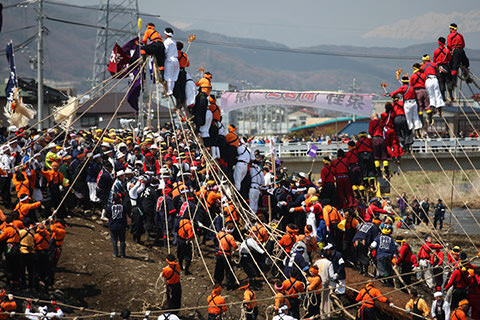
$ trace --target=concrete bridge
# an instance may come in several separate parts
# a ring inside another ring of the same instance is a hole
[[[459,169],[459,165],[465,170],[473,169],[472,164],[476,169],[480,169],[480,138],[465,138],[461,139],[453,138],[437,139],[416,140],[412,147],[412,154],[405,154],[401,160],[401,166],[403,171],[421,171],[420,165],[425,170],[431,171],[450,170]],[[313,166],[312,173],[319,174],[322,167],[322,158],[325,156],[335,157],[335,154],[338,149],[348,150],[346,143],[334,142],[330,144],[310,142],[280,144],[274,145],[275,151],[282,161],[284,166],[288,168],[290,172],[308,172],[312,164],[312,158],[306,155],[313,143],[318,147],[316,160]],[[271,149],[270,145],[251,145],[252,150],[258,150],[263,154],[267,156],[271,155]]]

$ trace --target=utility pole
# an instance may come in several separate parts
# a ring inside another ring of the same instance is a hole
[[[44,30],[43,21],[44,18],[43,13],[43,0],[39,0],[38,29],[37,57],[37,94],[38,116],[38,129],[42,129],[42,125],[41,121],[43,118],[44,92],[43,81],[43,36],[43,28]]]

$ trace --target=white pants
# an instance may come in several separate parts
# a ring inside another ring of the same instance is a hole
[[[337,280],[337,282],[330,281],[330,287],[335,289],[334,293],[340,295],[345,294],[346,290],[345,284],[345,280]]]
[[[234,183],[236,188],[240,191],[241,187],[241,184],[246,175],[248,170],[248,166],[247,163],[238,161],[235,166],[234,173]]]
[[[315,214],[312,212],[308,212],[306,216],[306,225],[311,225],[313,230],[312,231],[312,237],[314,237],[314,239],[317,235],[316,230],[317,232],[317,227],[316,223]]]
[[[218,146],[212,146],[211,149],[211,153],[213,158],[216,159],[220,159],[220,150]]]
[[[433,275],[431,268],[431,265],[429,261],[425,259],[420,259],[419,261],[419,265],[421,272],[417,273],[417,277],[418,281],[422,279],[422,276],[424,278],[428,287],[432,289],[434,288]],[[418,275],[420,278],[418,280]]]
[[[195,101],[196,91],[196,87],[195,83],[191,78],[189,74],[187,72],[187,75],[186,80],[187,78],[185,89],[186,101],[186,105],[189,106],[194,105]]]
[[[254,213],[256,214],[258,210],[258,205],[260,194],[260,190],[259,192],[258,187],[254,188],[252,186],[249,190],[249,205],[253,212]]]
[[[164,79],[167,83],[167,88],[168,92],[173,92],[173,90],[175,82],[178,78],[179,73],[180,69],[178,59],[174,57],[165,60],[164,71]]]
[[[418,107],[416,101],[413,99],[409,100],[405,100],[404,103],[404,109],[407,122],[409,130],[416,130],[422,128],[422,124],[420,119],[418,115]]]
[[[438,108],[440,107],[444,107],[445,105],[440,90],[438,80],[436,77],[428,76],[425,82],[425,87],[429,98],[430,104],[430,106]]]
[[[98,197],[97,199],[96,192],[96,188],[97,184],[94,182],[87,182],[87,183],[89,190],[89,195],[90,201],[94,202],[98,202],[100,201]]]
[[[321,293],[321,299],[320,310],[320,314],[329,314],[331,309],[330,290],[322,290]],[[322,284],[322,288],[328,288],[329,283],[327,282],[323,282]]]

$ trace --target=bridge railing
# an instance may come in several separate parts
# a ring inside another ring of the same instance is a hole
[[[476,152],[480,152],[480,138],[448,138],[440,139],[415,140],[412,146],[412,151],[415,153],[450,153]],[[322,142],[306,142],[280,143],[273,145],[278,155],[283,158],[294,157],[305,157],[313,144],[318,147],[317,154],[330,154],[335,153],[340,148],[346,151],[348,150],[347,142],[345,143],[340,142],[332,142],[329,144]],[[268,154],[271,152],[271,148],[269,144],[251,144],[252,150],[259,150],[261,154]]]

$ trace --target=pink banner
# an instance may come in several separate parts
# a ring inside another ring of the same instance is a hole
[[[252,106],[271,105],[285,105],[309,107],[336,111],[349,114],[354,114],[364,116],[370,116],[372,109],[372,98],[373,94],[359,94],[331,92],[298,92],[276,91],[240,91],[238,92],[226,92],[222,94],[221,101],[221,108],[226,112],[237,110]]]

